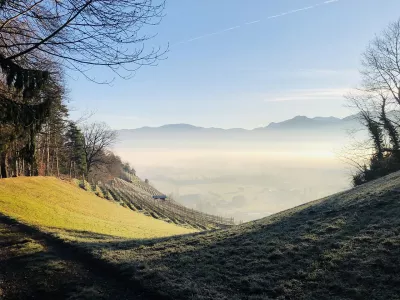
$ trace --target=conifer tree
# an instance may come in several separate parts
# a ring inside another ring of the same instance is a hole
[[[80,176],[85,173],[87,168],[86,159],[84,148],[85,144],[84,137],[81,131],[74,122],[70,122],[68,130],[66,134],[66,140],[67,140],[65,145],[67,150],[69,154],[69,171],[70,177],[76,178]]]

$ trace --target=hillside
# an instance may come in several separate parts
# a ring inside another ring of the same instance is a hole
[[[39,299],[47,299],[51,300],[60,299],[78,300],[103,299],[142,299],[137,291],[129,289],[107,273],[105,269],[97,267],[84,258],[79,259],[63,246],[57,245],[54,241],[48,240],[39,232],[14,223],[8,219],[0,216],[0,299],[4,300]]]
[[[130,210],[112,201],[102,199],[77,187],[72,183],[49,177],[22,177],[0,180],[0,299],[142,299],[140,290],[129,288],[121,280],[118,273],[112,272],[107,264],[103,264],[80,250],[87,247],[94,251],[97,247],[103,247],[109,243],[129,240],[138,242],[149,239],[157,239],[173,235],[190,233],[195,231],[158,220]]]
[[[188,208],[169,198],[164,200],[154,199],[153,196],[159,196],[163,194],[151,185],[143,181],[138,176],[132,176],[130,182],[116,178],[109,184],[101,185],[102,192],[109,193],[117,201],[122,205],[129,208],[134,211],[143,213],[148,216],[191,229],[200,230],[220,229],[234,225],[234,218],[225,218],[204,213]]]
[[[255,222],[248,223],[231,229],[173,239],[139,247],[127,242],[103,249],[100,257],[119,266],[135,282],[142,282],[149,289],[157,289],[160,295],[168,299],[384,299],[397,299],[400,294],[400,276],[398,272],[400,265],[400,190],[400,172],[361,187],[306,204]]]
[[[145,216],[125,208],[115,203],[98,197],[75,186],[71,183],[48,177],[20,177],[0,180],[0,212],[23,223],[36,226],[45,231],[54,233],[60,236],[70,237],[79,240],[95,239],[102,236],[114,239],[118,238],[149,239],[181,234],[186,234],[194,231]]]
[[[0,263],[0,293],[6,295],[5,299],[17,299],[19,286],[50,298],[51,292],[59,286],[66,288],[69,295],[78,293],[73,299],[85,299],[80,293],[88,293],[88,300],[101,294],[103,299],[113,299],[113,290],[120,284],[124,285],[118,292],[158,299],[396,299],[400,293],[400,217],[400,173],[396,173],[360,187],[297,207],[263,219],[230,228],[161,239],[162,236],[191,232],[190,230],[133,212],[115,203],[93,196],[65,182],[50,178],[24,178],[0,180],[0,212],[24,222],[30,226],[10,225],[1,218],[0,236],[2,245]],[[19,284],[27,272],[20,266],[28,266],[30,274],[38,274],[38,278],[28,276],[28,282]],[[78,291],[70,289],[79,278],[83,278]],[[97,276],[104,283],[100,284],[96,281]],[[53,275],[42,283],[46,275]],[[32,224],[38,226],[38,232]]]

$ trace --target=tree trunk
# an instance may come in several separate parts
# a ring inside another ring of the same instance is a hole
[[[45,173],[47,177],[48,176],[50,175],[50,153],[49,146],[47,143],[46,158],[46,169]]]
[[[0,153],[0,161],[1,169],[0,167],[1,178],[6,178],[8,177],[7,170],[7,155],[5,151]]]
[[[56,165],[57,177],[60,177],[59,164],[58,149],[57,149],[55,153],[56,155]]]
[[[46,147],[47,145],[46,154],[46,173],[45,171],[46,176],[49,176],[50,174],[50,135],[49,130],[50,132],[49,126],[47,126],[48,128],[46,136]]]
[[[15,159],[15,177],[18,177],[19,175],[19,159],[17,159],[19,158]]]
[[[29,168],[30,166],[29,172],[29,176],[36,176],[37,174],[37,167],[36,154],[36,150],[35,131],[33,125],[32,126],[30,130],[30,135],[29,154]]]

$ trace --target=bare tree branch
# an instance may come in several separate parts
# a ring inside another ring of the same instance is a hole
[[[82,131],[84,138],[84,150],[86,158],[87,170],[87,175],[92,171],[94,167],[98,167],[101,165],[107,163],[104,160],[104,152],[115,143],[117,136],[116,132],[110,129],[107,124],[103,123],[94,123],[90,124],[86,124],[82,127]]]
[[[163,16],[164,0],[56,0],[25,0],[23,1],[6,1],[0,10],[0,48],[1,60],[13,61],[18,64],[27,61],[34,61],[39,53],[44,53],[51,56],[67,67],[71,67],[82,73],[86,73],[86,65],[108,67],[118,75],[124,78],[141,66],[146,65],[153,65],[166,54],[167,49],[153,48],[146,52],[144,43],[155,36],[152,35],[141,34],[143,26],[158,25]]]

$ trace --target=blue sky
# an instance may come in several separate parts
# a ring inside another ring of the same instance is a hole
[[[147,29],[159,33],[156,38],[148,42],[146,46],[158,45],[170,48],[166,60],[160,61],[157,67],[142,67],[131,80],[115,79],[111,85],[98,85],[88,81],[78,74],[72,72],[68,78],[70,107],[74,109],[71,115],[74,119],[89,111],[96,112],[91,121],[104,121],[116,129],[155,126],[174,123],[186,123],[207,127],[236,128],[253,128],[299,115],[314,116],[334,116],[343,117],[352,113],[346,107],[343,95],[359,81],[360,56],[371,39],[393,21],[400,17],[400,0],[343,0],[327,2],[315,0],[167,0],[166,16],[158,27]],[[97,79],[114,78],[113,74],[105,68],[97,74]]]

